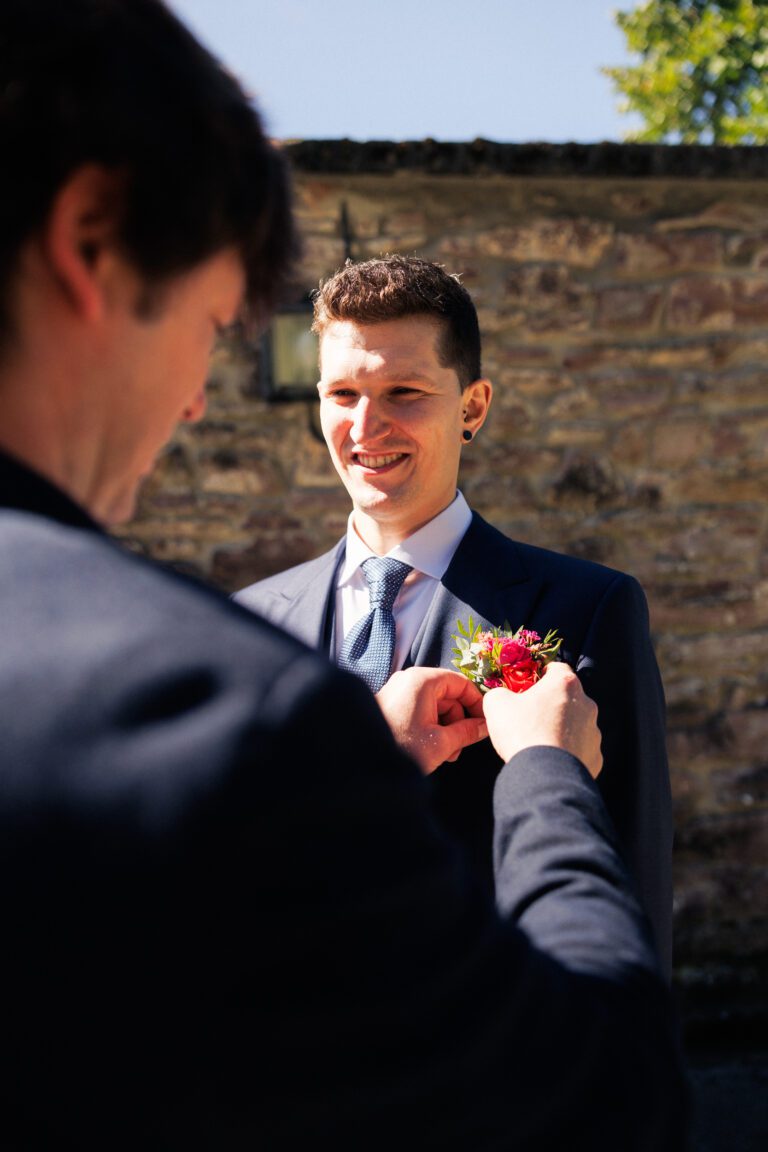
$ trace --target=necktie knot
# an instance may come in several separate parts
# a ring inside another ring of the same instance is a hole
[[[369,557],[361,566],[369,589],[369,602],[371,610],[379,607],[385,611],[391,611],[401,587],[406,577],[411,570],[411,566],[391,558]]]
[[[395,648],[396,628],[392,610],[395,600],[406,577],[411,570],[411,566],[391,558],[369,557],[361,566],[369,591],[370,612],[355,624],[345,639],[339,658],[339,666],[353,671],[367,682],[374,692],[378,692],[389,677]]]

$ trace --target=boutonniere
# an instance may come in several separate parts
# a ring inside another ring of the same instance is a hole
[[[537,632],[521,627],[513,632],[507,623],[503,629],[483,630],[480,625],[475,626],[470,616],[467,627],[457,620],[458,634],[451,637],[458,643],[453,650],[457,657],[451,663],[483,691],[503,686],[514,692],[525,691],[540,679],[548,663],[557,658],[563,640],[551,629],[543,639]]]

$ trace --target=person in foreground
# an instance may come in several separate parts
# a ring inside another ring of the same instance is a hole
[[[216,331],[244,310],[264,316],[289,266],[294,242],[284,168],[238,85],[155,0],[6,0],[0,7],[0,143],[7,173],[0,186],[0,624],[0,850],[3,867],[3,1027],[0,1039],[0,1145],[4,1149],[381,1149],[602,1149],[675,1150],[682,1141],[684,1088],[669,998],[594,778],[602,764],[595,709],[568,667],[552,667],[528,695],[480,694],[455,673],[425,669],[403,671],[376,700],[359,679],[214,591],[123,550],[103,529],[129,516],[140,480],[177,422],[201,414],[208,356]],[[485,734],[485,723],[504,765],[495,789],[497,909],[432,813],[425,776],[400,745],[413,751],[426,771]]]
[[[481,343],[476,309],[466,289],[439,265],[413,257],[391,256],[346,266],[322,285],[316,296],[314,328],[320,337],[320,416],[328,451],[353,504],[346,536],[324,556],[240,590],[235,599],[361,673],[376,691],[378,684],[355,645],[368,610],[368,565],[392,564],[403,580],[392,606],[396,632],[392,663],[383,673],[411,666],[452,666],[458,622],[535,630],[542,637],[555,628],[564,639],[562,657],[576,668],[587,692],[598,703],[605,765],[600,786],[641,901],[649,917],[664,971],[671,974],[672,932],[672,827],[670,786],[666,754],[664,694],[650,638],[646,600],[637,580],[603,566],[510,540],[471,510],[456,485],[462,451],[471,451],[488,413],[493,388],[481,372]],[[474,863],[492,887],[493,787],[502,764],[489,741],[470,746],[456,761],[441,765],[430,780],[437,813],[461,840]]]

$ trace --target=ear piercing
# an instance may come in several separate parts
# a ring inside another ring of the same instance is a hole
[[[462,433],[463,440],[467,443],[471,442],[473,438],[473,433],[469,429],[465,429]]]

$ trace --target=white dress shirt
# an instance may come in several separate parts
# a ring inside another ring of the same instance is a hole
[[[450,505],[420,529],[389,551],[386,555],[410,565],[413,569],[402,586],[393,608],[396,625],[396,640],[393,671],[401,668],[407,658],[437,587],[471,522],[472,512],[460,491]],[[375,555],[355,532],[352,513],[348,522],[345,559],[337,574],[333,644],[336,657],[340,654],[344,639],[355,623],[370,612],[368,586],[360,566],[364,560]]]

